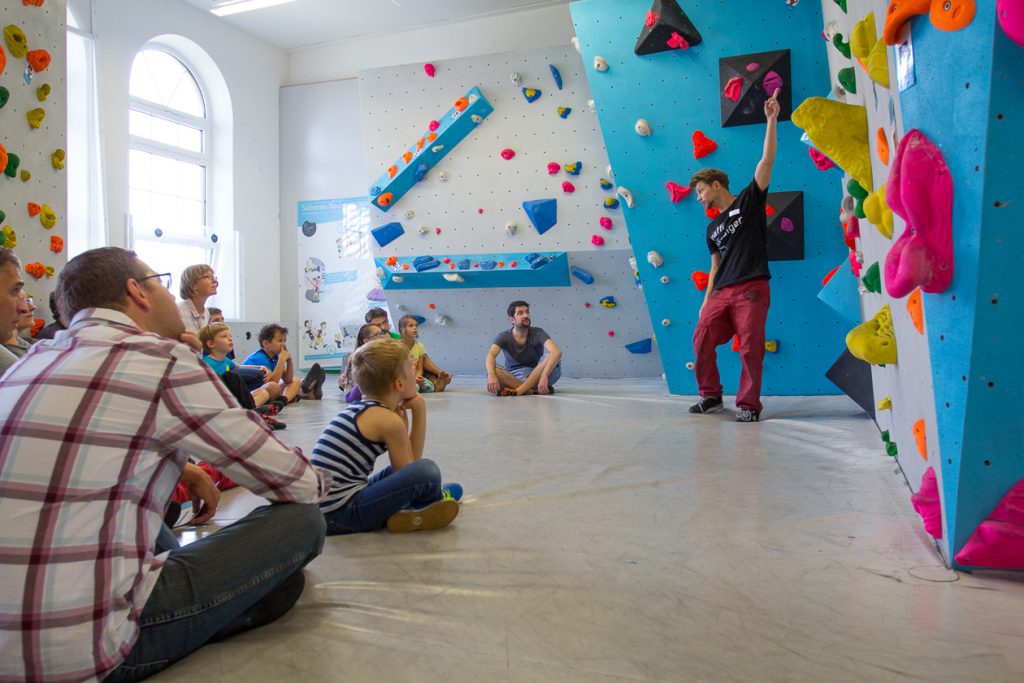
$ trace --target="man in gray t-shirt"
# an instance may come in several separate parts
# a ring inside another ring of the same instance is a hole
[[[529,304],[524,301],[513,301],[507,311],[512,328],[497,334],[485,360],[487,375],[487,389],[489,393],[502,396],[519,396],[532,393],[547,394],[554,393],[553,386],[561,376],[560,361],[562,352],[547,333],[540,328],[531,327]],[[499,352],[504,352],[505,368],[498,366],[496,360]]]

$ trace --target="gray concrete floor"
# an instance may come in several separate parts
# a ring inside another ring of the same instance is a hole
[[[668,396],[661,381],[563,380],[556,396],[496,399],[483,395],[482,380],[459,378],[448,393],[428,396],[427,456],[438,462],[447,480],[463,483],[466,493],[459,518],[446,530],[402,535],[379,533],[327,538],[324,554],[307,568],[307,589],[295,610],[274,624],[204,648],[153,680],[166,681],[587,681],[1024,681],[1024,579],[1005,573],[961,574],[947,570],[909,503],[909,492],[893,461],[885,457],[875,425],[846,397],[769,398],[762,424],[735,424],[730,413],[696,417],[686,414],[690,398]],[[342,405],[332,389],[323,402],[305,401],[285,411],[283,441],[310,450],[322,427]],[[243,490],[221,509],[220,525],[245,513],[258,499]]]

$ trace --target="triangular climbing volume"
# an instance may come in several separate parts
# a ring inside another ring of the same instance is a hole
[[[634,49],[635,54],[644,55],[676,49],[683,49],[700,43],[702,38],[698,30],[683,11],[676,0],[655,0],[645,19],[644,25]]]

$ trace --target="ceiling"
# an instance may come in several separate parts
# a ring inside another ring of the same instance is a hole
[[[571,0],[297,0],[288,4],[232,15],[221,19],[271,44],[286,50],[347,39],[362,35],[384,34],[423,25],[456,21],[478,17],[498,15],[524,9],[567,4]],[[210,0],[181,0],[204,11],[209,11]]]

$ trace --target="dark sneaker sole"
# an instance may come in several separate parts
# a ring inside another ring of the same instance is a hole
[[[304,379],[300,386],[301,391],[307,394],[312,393],[317,400],[322,398],[322,386],[326,378],[326,373],[318,363],[314,363],[306,377]]]
[[[453,499],[442,499],[419,509],[405,509],[395,513],[388,518],[387,523],[388,530],[393,533],[406,533],[415,531],[440,529],[449,525],[457,516],[459,512],[459,504]]]
[[[692,406],[689,410],[689,414],[709,414],[721,411],[725,408],[724,402],[723,402],[704,410],[696,406]]]

